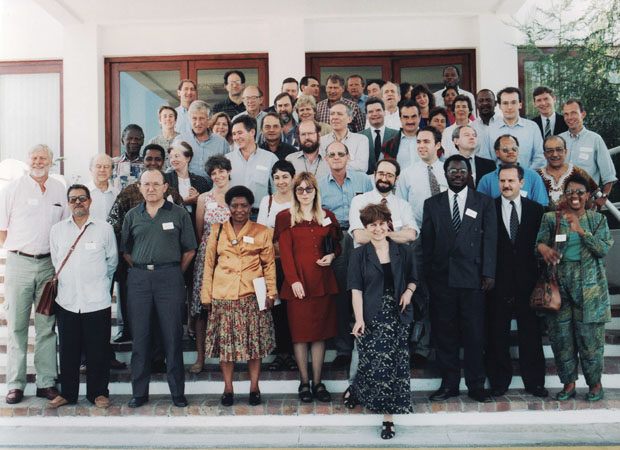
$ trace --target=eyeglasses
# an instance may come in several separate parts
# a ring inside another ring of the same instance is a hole
[[[395,179],[396,175],[391,173],[381,172],[376,172],[376,176],[379,178]]]
[[[333,158],[337,156],[341,158],[345,157],[348,154],[345,152],[331,152],[333,153],[328,153],[325,155],[329,158]]]
[[[316,136],[317,133],[315,132],[307,132],[305,133],[300,133],[300,137],[303,138],[311,137],[312,136]]]
[[[295,190],[296,194],[302,195],[305,192],[309,194],[313,193],[315,190],[316,189],[312,186],[309,186],[305,188],[301,187],[297,187]]]
[[[73,204],[77,202],[78,201],[81,203],[83,203],[89,200],[90,197],[86,195],[81,195],[79,196],[69,196],[68,198],[68,202],[71,204]]]
[[[562,153],[566,150],[562,147],[558,147],[556,148],[545,148],[544,151],[545,154],[549,154],[550,155],[557,152],[558,153]]]
[[[447,172],[448,174],[453,175],[457,174],[466,175],[469,173],[467,169],[463,169],[451,168],[447,170]]]
[[[152,188],[150,187],[157,189],[163,186],[165,184],[163,183],[156,182],[150,183],[151,182],[147,182],[145,183],[141,183],[141,187],[142,186],[148,189],[148,188]]]
[[[239,85],[243,84],[241,80],[237,81],[230,80],[229,79],[228,84],[233,85]]]
[[[567,189],[565,190],[565,194],[569,196],[573,194],[576,194],[581,197],[582,196],[586,194],[586,190],[582,188],[580,188],[575,190],[571,189]]]
[[[511,151],[514,152],[518,152],[519,148],[517,146],[509,147],[505,146],[507,147],[503,147],[500,149],[503,153],[507,153]]]
[[[247,101],[255,101],[260,99],[262,97],[258,96],[247,96],[242,98],[244,99],[242,100]]]

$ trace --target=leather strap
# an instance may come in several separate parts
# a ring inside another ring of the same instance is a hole
[[[81,232],[72,246],[69,251],[55,275],[53,279],[53,282],[57,280],[59,275],[66,263],[68,259],[74,250],[77,244],[86,230],[90,223],[88,223],[84,228],[82,232]]]

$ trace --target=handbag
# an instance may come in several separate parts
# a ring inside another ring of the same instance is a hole
[[[530,305],[532,309],[540,311],[558,311],[561,306],[561,298],[558,285],[557,276],[557,266],[553,264],[550,268],[549,265],[542,273],[539,278],[530,297]],[[554,236],[558,234],[561,215],[561,211],[556,211],[556,224]],[[554,248],[557,252],[557,241],[555,241]]]
[[[60,267],[52,279],[46,282],[38,304],[36,308],[36,313],[48,316],[54,315],[55,311],[55,300],[57,296],[57,291],[58,277],[68,259],[74,250],[77,244],[86,230],[90,223],[85,226],[83,231],[79,235],[67,254]]]
[[[324,253],[326,255],[328,255],[332,253],[335,253],[334,246],[334,241],[331,235],[326,235],[323,240],[322,244]]]

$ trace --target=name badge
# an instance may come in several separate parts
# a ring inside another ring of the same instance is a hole
[[[96,242],[89,242],[85,243],[85,249],[88,250],[96,250]]]
[[[589,147],[580,147],[580,152],[591,153],[593,152],[593,148]]]
[[[528,191],[522,190],[520,190],[520,194],[522,198],[523,197],[526,198],[528,194]]]
[[[171,222],[164,222],[166,223],[162,223],[162,226],[163,230],[170,230],[174,229],[174,224]]]
[[[244,236],[243,238],[243,242],[249,243],[252,244],[254,243],[254,239],[253,238],[248,236]]]
[[[565,234],[557,234],[555,240],[557,242],[565,242],[567,239],[567,235]]]
[[[465,212],[465,216],[466,215],[474,219],[476,218],[478,213],[475,211],[469,208],[467,208]]]
[[[579,159],[584,160],[589,160],[590,155],[586,153],[580,153],[579,155]]]
[[[257,165],[256,168],[256,170],[266,171],[269,169],[266,167],[261,165]]]
[[[328,217],[327,217],[323,220],[323,224],[324,228],[325,226],[329,226],[332,222],[330,218]]]
[[[393,220],[393,225],[395,229],[398,228],[402,228],[403,224],[402,221],[398,220],[394,221]]]
[[[39,202],[39,200],[35,198],[28,198],[27,200],[27,204],[30,206],[38,206]]]
[[[208,202],[207,205],[207,209],[213,209],[217,208],[218,204],[217,202]]]

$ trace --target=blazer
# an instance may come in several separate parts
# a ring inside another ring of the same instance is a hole
[[[372,132],[371,128],[367,128],[359,133],[366,136],[369,142],[369,162],[368,167],[367,174],[373,174],[376,168],[376,164],[374,144],[375,137]],[[394,129],[386,127],[385,130],[382,141],[382,145],[388,141],[394,138],[399,134],[399,130]]]
[[[496,273],[497,225],[497,218],[493,199],[472,189],[468,189],[463,219],[457,236],[452,224],[452,212],[449,205],[448,190],[424,200],[422,233],[423,265],[427,279],[447,284],[453,288],[463,288],[480,289],[483,277],[494,278]]]
[[[474,159],[476,178],[475,184],[476,188],[483,176],[491,172],[495,171],[497,167],[495,162],[489,159],[480,157],[475,155]]]
[[[495,288],[491,294],[498,298],[529,298],[540,274],[540,270],[535,251],[535,244],[544,209],[538,202],[521,197],[521,218],[515,244],[513,245],[502,216],[502,201],[501,196],[494,201],[497,215],[498,240],[497,247],[497,267],[495,279]]]
[[[349,259],[347,284],[349,290],[354,289],[362,291],[363,295],[363,317],[366,324],[370,324],[381,308],[384,288],[384,272],[373,245],[369,242],[353,250]],[[418,283],[415,259],[412,247],[406,244],[398,244],[388,239],[389,245],[390,265],[394,281],[394,288],[395,298],[398,303],[409,283]],[[401,321],[405,324],[411,323],[414,317],[413,304],[411,301],[400,315]]]
[[[552,134],[554,135],[558,135],[563,132],[568,131],[568,127],[564,119],[564,116],[556,113],[556,119],[554,127]],[[544,128],[541,114],[531,119],[538,125],[544,140]]]
[[[200,195],[201,193],[208,192],[213,186],[213,181],[209,178],[205,178],[201,176],[189,172],[190,185],[196,189]],[[165,180],[169,186],[177,190],[178,192],[178,186],[179,186],[177,173],[173,170],[172,172],[166,172],[164,175]],[[194,204],[194,207],[189,211],[194,229],[196,225],[196,208]]]

